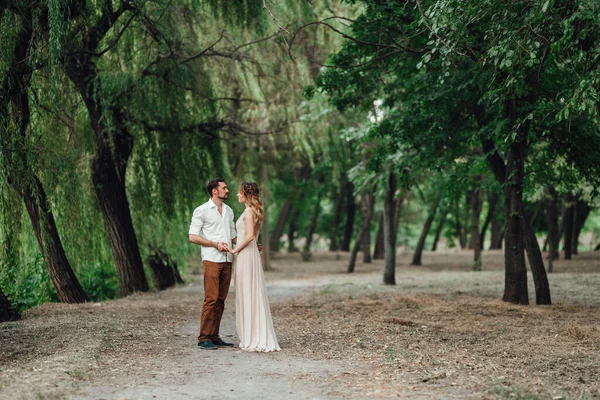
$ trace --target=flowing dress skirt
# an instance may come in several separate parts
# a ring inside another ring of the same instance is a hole
[[[240,349],[247,351],[267,352],[280,350],[274,329],[266,288],[261,257],[254,239],[243,250],[238,253],[235,265],[235,279],[236,317],[236,329],[240,342]]]

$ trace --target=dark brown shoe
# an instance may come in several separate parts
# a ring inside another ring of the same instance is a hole
[[[234,346],[233,343],[224,342],[221,338],[219,338],[215,340],[212,340],[212,343],[217,346],[226,346],[230,347]]]
[[[217,350],[217,346],[215,346],[211,340],[207,339],[200,342],[199,341],[198,345],[201,349],[206,350]]]

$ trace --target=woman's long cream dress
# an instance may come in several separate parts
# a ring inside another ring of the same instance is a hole
[[[247,246],[238,253],[235,262],[234,271],[236,311],[236,329],[240,342],[239,347],[246,351],[267,352],[280,350],[274,329],[266,288],[261,258],[257,245],[256,240],[252,240]],[[238,243],[246,238],[246,218],[253,218],[250,210],[246,209],[238,219],[236,225]]]

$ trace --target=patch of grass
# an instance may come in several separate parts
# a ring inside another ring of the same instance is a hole
[[[104,336],[101,340],[100,347],[102,349],[107,349],[114,348],[115,346],[114,341],[113,343],[112,339],[105,337]]]
[[[83,380],[86,376],[86,375],[85,371],[81,369],[76,368],[69,371],[68,370],[68,375],[74,378],[79,380]]]
[[[325,295],[338,293],[335,287],[337,285],[329,284],[326,287],[319,292],[320,295]]]

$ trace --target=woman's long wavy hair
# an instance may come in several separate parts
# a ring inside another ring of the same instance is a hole
[[[259,190],[258,186],[256,182],[242,182],[240,186],[240,191],[246,198],[246,203],[253,212],[252,214],[256,227],[262,223],[264,216],[264,208],[262,200],[260,199]]]

